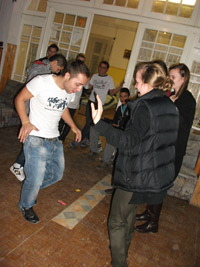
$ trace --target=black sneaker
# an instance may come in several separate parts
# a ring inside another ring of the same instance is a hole
[[[19,208],[23,215],[26,220],[31,223],[35,224],[39,222],[39,219],[35,212],[34,213],[33,207],[26,209],[22,207],[19,206]]]

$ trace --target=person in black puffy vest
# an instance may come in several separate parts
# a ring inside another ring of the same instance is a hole
[[[112,202],[108,223],[112,261],[112,266],[127,266],[128,251],[134,232],[134,225],[136,217],[136,212],[138,204],[146,203],[150,205],[162,203],[167,193],[167,190],[173,185],[174,173],[175,145],[177,137],[179,121],[179,116],[177,108],[174,104],[166,95],[165,91],[171,89],[171,84],[170,80],[159,65],[151,62],[140,63],[136,66],[134,74],[135,83],[135,87],[138,91],[138,98],[132,102],[127,103],[130,109],[130,119],[124,131],[114,128],[110,125],[100,120],[103,110],[101,102],[97,95],[98,110],[92,104],[92,116],[95,129],[106,137],[106,141],[118,149],[118,154],[115,165],[113,185],[115,189]],[[153,214],[154,219],[156,220],[156,214]]]
[[[187,89],[190,77],[190,72],[188,68],[185,64],[181,63],[173,64],[169,69],[169,76],[173,83],[172,87],[174,91],[170,98],[174,103],[178,109],[179,113],[179,126],[178,135],[175,147],[175,171],[174,180],[177,177],[181,167],[186,150],[187,144],[195,113],[196,103],[195,99],[192,95]],[[162,202],[158,205],[147,205],[146,210],[142,213],[136,215],[136,220],[141,221],[147,221],[140,225],[136,226],[136,230],[141,233],[158,232],[158,227],[159,217],[162,207]],[[152,221],[152,217],[151,213],[155,210],[156,212],[156,220]]]

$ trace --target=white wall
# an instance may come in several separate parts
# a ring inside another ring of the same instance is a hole
[[[6,52],[7,43],[9,43],[17,45],[18,40],[19,36],[19,31],[21,24],[22,14],[27,1],[25,0],[16,0],[18,1],[14,2],[11,0],[1,0],[0,5],[0,25],[4,25],[1,27],[0,34],[0,39],[3,43],[3,52],[1,61],[0,72],[0,78],[1,80],[1,76]]]

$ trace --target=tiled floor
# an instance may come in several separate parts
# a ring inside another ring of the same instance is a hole
[[[41,221],[36,225],[33,225],[25,221],[17,207],[17,203],[19,199],[21,184],[10,172],[9,168],[13,163],[20,148],[20,144],[17,140],[17,127],[0,129],[0,267],[7,267],[31,266],[38,267],[105,267],[110,265],[110,261],[109,242],[107,230],[107,220],[111,196],[107,195],[102,197],[102,200],[94,204],[92,209],[85,206],[83,211],[87,211],[79,222],[70,229],[56,222],[54,218],[57,218],[81,199],[92,198],[92,193],[96,195],[92,189],[96,185],[105,177],[109,178],[111,170],[107,169],[101,170],[97,170],[98,159],[92,160],[82,155],[89,150],[80,148],[74,149],[70,148],[68,144],[72,136],[71,132],[64,146],[66,161],[66,167],[62,181],[45,189],[40,191],[35,209]],[[196,267],[200,266],[200,209],[196,207],[191,206],[186,202],[182,200],[168,196],[165,201],[160,220],[160,228],[158,234],[143,234],[135,233],[129,252],[129,267],[145,266],[150,267],[161,267],[165,266],[184,267]],[[84,116],[80,115],[76,117],[82,128],[84,121]],[[144,208],[140,206],[140,211]],[[103,188],[97,188],[101,191]]]

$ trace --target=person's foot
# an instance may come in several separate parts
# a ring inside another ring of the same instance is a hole
[[[84,148],[89,146],[90,142],[89,138],[88,140],[87,138],[86,140],[81,142],[80,145],[80,147]]]
[[[93,158],[98,156],[98,154],[96,153],[91,151],[82,155],[86,156],[84,157]]]
[[[75,148],[79,145],[79,142],[75,141],[73,141],[69,143],[70,147]]]
[[[27,221],[31,223],[35,224],[39,222],[39,219],[35,212],[34,213],[33,207],[26,209],[18,205],[20,210],[22,213],[22,214]]]
[[[105,192],[107,195],[112,195],[114,190],[113,188],[108,188],[110,189],[106,189]]]
[[[15,176],[19,181],[23,181],[25,178],[25,176],[23,168],[20,164],[17,163],[13,164],[10,168],[10,170]]]
[[[99,164],[95,167],[99,170],[106,169],[104,168],[109,168],[112,166],[110,164],[103,161],[101,161],[100,164]]]

